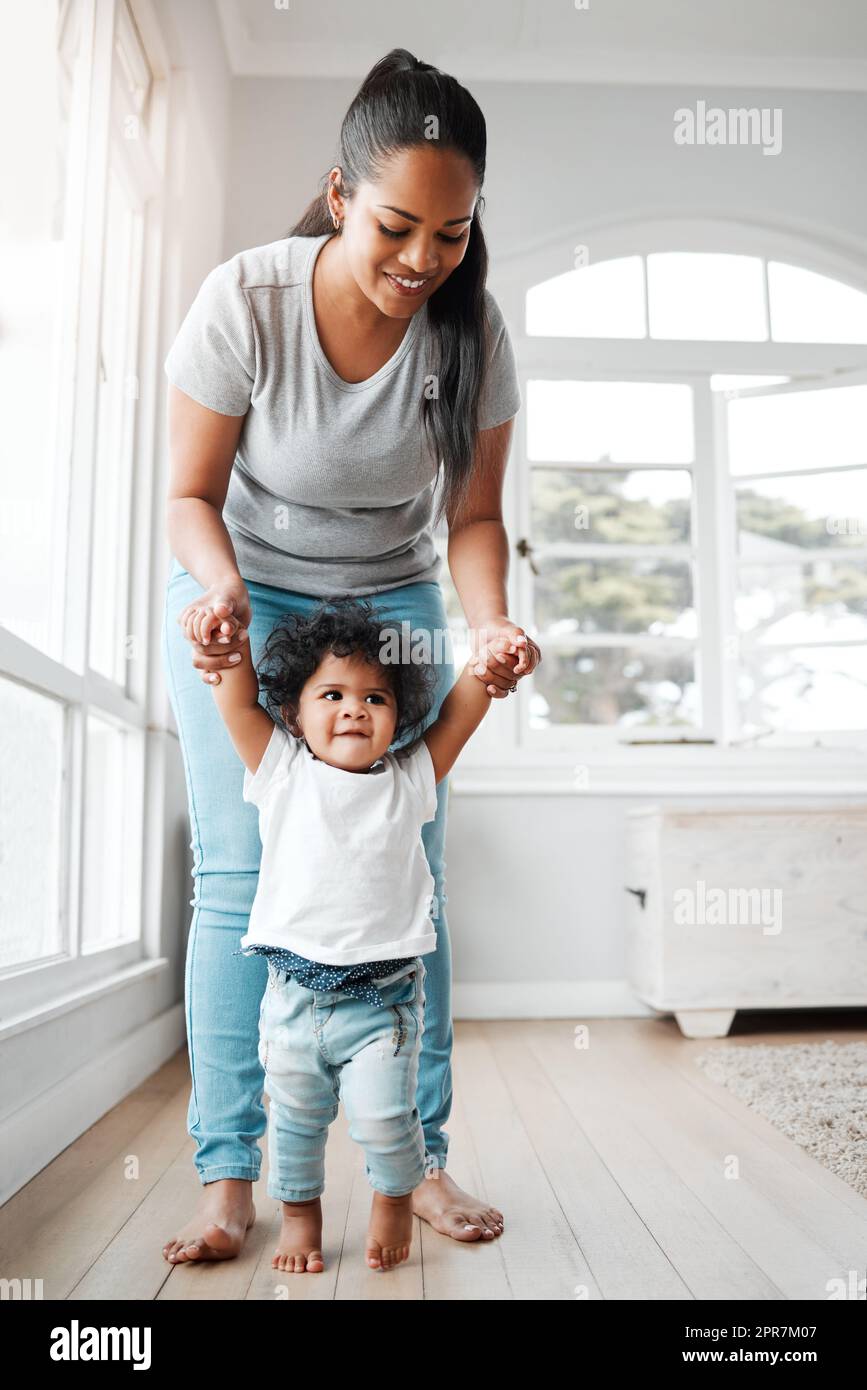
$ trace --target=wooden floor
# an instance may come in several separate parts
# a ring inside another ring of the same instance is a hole
[[[691,1059],[704,1048],[765,1043],[867,1040],[867,1015],[854,1013],[739,1014],[728,1040],[683,1040],[673,1020],[589,1020],[590,1048],[576,1050],[572,1020],[456,1023],[455,1088],[449,1170],[458,1182],[496,1204],[505,1214],[505,1233],[492,1243],[458,1243],[417,1220],[410,1262],[383,1276],[363,1266],[363,1244],[370,1202],[361,1153],[347,1136],[342,1108],[328,1141],[323,1274],[297,1276],[275,1273],[270,1264],[280,1211],[261,1181],[255,1187],[258,1217],[241,1258],[218,1264],[169,1267],[160,1247],[192,1212],[200,1189],[184,1124],[190,1083],[186,1053],[179,1054],[58,1157],[0,1210],[0,1277],[42,1278],[45,1299],[247,1299],[736,1300],[828,1300],[828,1279],[863,1277],[867,1263],[867,1201],[708,1078]],[[733,1155],[740,1176],[725,1176]]]

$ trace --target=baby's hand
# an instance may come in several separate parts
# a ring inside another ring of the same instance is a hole
[[[252,615],[249,595],[241,579],[236,582],[229,581],[213,586],[185,607],[179,615],[177,620],[186,638],[193,646],[193,665],[200,671],[202,680],[213,683],[214,675],[219,682],[219,671],[229,665],[231,656],[237,658],[241,643],[248,641],[248,630]]]
[[[513,672],[520,659],[520,654],[515,643],[506,638],[495,637],[481,648],[471,664],[475,675],[483,680],[489,695],[502,698],[514,686]]]
[[[190,604],[179,620],[186,639],[206,646],[212,642],[229,643],[232,634],[241,626],[236,619],[219,617],[212,606]]]

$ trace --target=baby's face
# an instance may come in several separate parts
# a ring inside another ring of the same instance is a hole
[[[381,668],[354,658],[340,657],[328,652],[315,673],[306,682],[300,697],[299,718],[302,734],[316,756],[332,765],[351,771],[366,772],[387,750],[393,738],[398,716],[396,701]]]

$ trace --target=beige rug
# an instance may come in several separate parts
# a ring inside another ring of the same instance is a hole
[[[867,1197],[867,1042],[839,1044],[829,1040],[819,1044],[779,1045],[732,1045],[710,1049],[695,1058],[709,1078],[728,1089],[862,1195]]]

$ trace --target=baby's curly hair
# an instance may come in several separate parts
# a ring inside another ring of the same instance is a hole
[[[418,744],[435,701],[438,679],[435,665],[410,661],[384,662],[380,654],[385,632],[391,626],[378,618],[372,604],[363,598],[339,595],[324,598],[309,616],[287,612],[267,636],[256,670],[269,714],[281,727],[293,722],[299,710],[301,691],[328,654],[360,659],[380,668],[394,694],[398,715],[392,742],[403,744],[397,752],[408,755]]]

